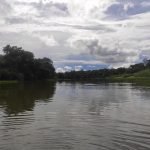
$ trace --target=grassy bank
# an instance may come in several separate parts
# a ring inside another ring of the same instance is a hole
[[[143,85],[150,85],[150,69],[147,69],[133,74],[124,74],[116,76],[111,76],[113,77],[107,78],[111,81],[116,82],[128,82],[135,83]]]
[[[9,81],[0,81],[0,85],[3,84],[14,84],[19,82],[15,80],[9,80],[11,81],[7,80]]]

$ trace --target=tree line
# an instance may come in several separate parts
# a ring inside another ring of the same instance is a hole
[[[86,71],[80,70],[82,71],[74,71],[62,73],[55,73],[55,68],[54,68],[52,60],[48,58],[35,58],[33,53],[28,51],[23,50],[21,47],[7,45],[2,49],[3,53],[0,57],[0,80],[39,80],[56,78],[59,79],[83,80],[88,79],[103,79],[109,77],[123,74],[127,76],[146,69],[150,69],[150,60],[144,60],[143,63],[132,65],[128,68],[123,68],[123,67],[115,69],[114,68],[110,69],[90,70]]]
[[[34,54],[31,52],[23,50],[21,47],[6,45],[2,50],[4,54],[2,55],[0,55],[0,80],[35,80],[50,79],[55,77],[55,68],[54,68],[52,60],[48,58],[34,58]]]
[[[113,76],[122,75],[122,74],[127,75],[125,76],[131,75],[138,72],[146,69],[150,69],[150,60],[146,60],[142,63],[137,64],[133,65],[132,65],[128,68],[121,67],[116,69],[112,68],[113,69],[104,69],[96,70],[82,71],[84,70],[78,71],[74,71],[62,73],[57,73],[57,78],[60,79],[64,80],[65,79],[78,80],[95,79],[101,79],[108,78]]]

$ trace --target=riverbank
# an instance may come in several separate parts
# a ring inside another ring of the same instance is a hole
[[[64,82],[62,81],[68,82],[72,81],[77,82],[77,81],[81,82],[109,82],[107,83],[112,82],[123,82],[134,83],[142,85],[146,85],[150,86],[150,69],[148,69],[132,74],[123,74],[109,77],[103,78],[84,78],[80,79],[79,77],[78,81],[77,79],[58,79],[60,78],[56,79],[57,78],[46,80],[39,80],[35,82],[41,81],[40,82],[42,81],[47,82],[47,81],[50,82]],[[21,81],[13,80],[9,80],[11,81],[4,80],[6,81],[0,81],[0,85],[3,84],[12,84],[20,82]],[[30,80],[29,82],[31,82]]]
[[[50,79],[48,80],[40,80],[26,81],[12,80],[2,80],[0,81],[0,85],[5,84],[11,84],[24,83],[31,83],[29,82],[35,83],[33,82],[37,83],[40,82],[44,83],[49,82],[57,82],[57,80],[55,79]]]
[[[57,81],[62,82],[83,82],[81,83],[86,82],[94,82],[107,83],[118,82],[131,83],[139,85],[148,86],[150,86],[150,69],[148,69],[135,73],[126,74],[114,75],[109,77],[101,78],[81,78],[75,79],[77,78],[73,79],[75,78],[69,79],[65,78],[61,79],[61,78],[59,79],[58,77]]]
[[[126,82],[137,83],[143,85],[150,85],[150,69],[147,69],[133,74],[124,74],[116,76],[112,76],[106,79],[110,80],[108,81],[117,82]]]
[[[19,82],[20,81],[14,80],[12,80],[8,81],[10,80],[6,80],[4,81],[0,81],[0,85],[3,84],[15,84]]]

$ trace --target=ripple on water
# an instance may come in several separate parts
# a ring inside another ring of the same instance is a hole
[[[4,92],[8,99],[7,101],[3,99],[0,105],[0,150],[7,150],[11,149],[20,150],[72,150],[150,150],[150,126],[148,118],[149,107],[150,103],[148,95],[148,91],[142,92],[146,90],[137,89],[130,84],[121,85],[117,84],[78,84],[67,84],[57,84],[56,91],[51,94],[50,101],[48,97],[51,90],[48,85],[43,91],[38,85],[39,96],[35,98],[32,94],[31,105],[30,105],[30,96],[33,92],[26,88],[27,92],[23,92],[25,90],[21,85],[21,91],[27,95],[28,96],[19,103],[21,109],[16,110],[17,108],[17,104],[14,105],[11,98],[8,98],[7,90]],[[15,99],[19,95],[13,92],[19,92],[14,89],[11,94]],[[4,105],[6,101],[8,105]],[[135,119],[131,117],[135,115]],[[16,102],[20,102],[18,99]],[[137,114],[141,114],[138,117]],[[34,93],[36,93],[35,89]],[[142,117],[146,115],[146,117]]]

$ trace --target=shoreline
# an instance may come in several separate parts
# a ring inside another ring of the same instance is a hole
[[[94,78],[78,79],[57,79],[41,80],[26,81],[12,80],[0,80],[0,85],[5,84],[15,84],[19,83],[32,82],[93,82],[108,83],[131,83],[135,84],[146,85],[150,86],[150,77],[136,77],[132,76],[128,77],[117,76],[115,77],[99,78]]]

